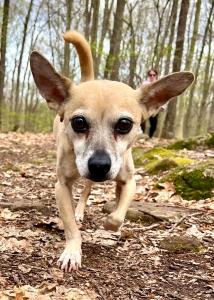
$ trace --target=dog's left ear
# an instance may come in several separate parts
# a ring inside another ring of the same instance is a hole
[[[63,76],[55,70],[51,64],[43,55],[36,51],[33,51],[30,56],[30,64],[35,83],[42,97],[45,98],[50,109],[52,109],[59,113],[61,106],[68,97],[69,90],[73,84],[71,80]]]
[[[176,72],[178,73],[173,73],[162,78],[154,82],[149,84],[143,85],[141,87],[138,91],[140,92],[140,102],[142,106],[143,114],[145,120],[151,116],[156,114],[162,105],[163,105],[170,99],[183,93],[191,84],[194,80],[194,74],[190,72]]]

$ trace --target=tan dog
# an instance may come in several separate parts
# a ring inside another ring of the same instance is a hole
[[[66,271],[77,270],[81,265],[81,236],[75,221],[74,206],[72,194],[72,186],[79,176],[89,179],[76,209],[76,220],[82,220],[86,201],[91,187],[91,182],[101,182],[107,180],[116,180],[116,204],[115,211],[106,217],[104,223],[104,228],[116,231],[121,225],[135,193],[134,167],[131,148],[138,134],[140,123],[158,111],[169,99],[182,93],[194,81],[194,75],[189,72],[180,72],[169,75],[148,85],[143,86],[136,91],[123,83],[104,80],[94,80],[93,66],[91,52],[88,44],[82,35],[74,31],[69,31],[63,36],[66,41],[73,44],[78,52],[81,68],[81,75],[82,83],[77,86],[69,79],[56,72],[52,65],[40,53],[33,51],[30,57],[31,68],[35,82],[40,93],[46,100],[49,107],[57,112],[54,124],[54,133],[57,143],[57,181],[55,189],[57,204],[65,228],[66,246],[58,262],[59,267]]]

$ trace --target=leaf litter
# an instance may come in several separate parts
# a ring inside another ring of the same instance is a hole
[[[163,205],[175,205],[200,209],[200,214],[187,216],[175,224],[166,221],[155,224],[142,224],[126,220],[119,233],[108,232],[103,229],[102,222],[104,215],[102,211],[103,204],[114,199],[115,183],[109,182],[94,185],[87,204],[83,223],[79,225],[83,239],[83,268],[73,273],[65,274],[55,266],[65,242],[63,228],[56,205],[54,193],[54,187],[56,179],[55,166],[56,153],[54,140],[51,134],[13,133],[0,133],[0,261],[0,299],[28,300],[35,299],[43,300],[68,299],[159,299],[163,300],[172,299],[214,299],[214,279],[213,275],[214,267],[213,255],[214,229],[214,199],[209,199],[198,201],[186,201],[175,195],[172,183],[164,182],[162,191],[154,188],[158,176],[146,176],[142,168],[136,170],[137,191],[134,200],[159,203]],[[201,241],[203,249],[201,253],[171,253],[160,247],[160,241],[169,235],[186,236],[195,236]],[[185,150],[185,154],[203,160],[214,155],[212,151],[197,152]],[[161,141],[156,139],[152,141],[136,141],[137,146],[148,150]],[[76,202],[85,182],[81,179],[73,188]],[[161,140],[162,144],[170,141]]]

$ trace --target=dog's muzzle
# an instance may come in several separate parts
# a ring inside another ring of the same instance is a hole
[[[107,178],[107,176],[106,176],[110,170],[111,166],[111,160],[108,154],[104,151],[96,151],[90,158],[88,162],[88,169],[90,173],[89,175],[89,179],[96,182],[101,182],[106,180]]]

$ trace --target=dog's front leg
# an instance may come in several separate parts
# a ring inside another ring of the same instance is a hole
[[[76,208],[75,213],[75,218],[77,222],[82,221],[83,221],[85,206],[88,198],[90,194],[92,183],[93,185],[92,181],[88,180],[87,180],[84,188],[82,192]]]
[[[127,181],[123,183],[117,182],[117,193],[120,189],[118,201],[116,198],[116,204],[115,211],[113,212],[105,219],[104,224],[105,229],[115,231],[117,231],[124,221],[126,214],[127,211],[134,197],[136,189],[136,183],[134,178],[132,178],[127,180]]]
[[[104,221],[104,225],[105,229],[115,231],[117,231],[124,221],[126,214],[127,211],[134,197],[136,189],[136,183],[134,178],[135,170],[135,169],[132,157],[132,153],[131,149],[128,149],[125,154],[124,156],[123,165],[122,165],[119,173],[115,180],[117,184],[116,189],[116,203],[114,212],[111,213]]]
[[[66,272],[70,272],[72,270],[78,270],[81,266],[81,235],[76,225],[73,207],[72,200],[73,202],[72,194],[70,189],[65,182],[62,184],[58,181],[55,188],[56,198],[59,211],[61,217],[63,222],[65,232],[66,244],[65,249],[58,261],[58,266]]]

